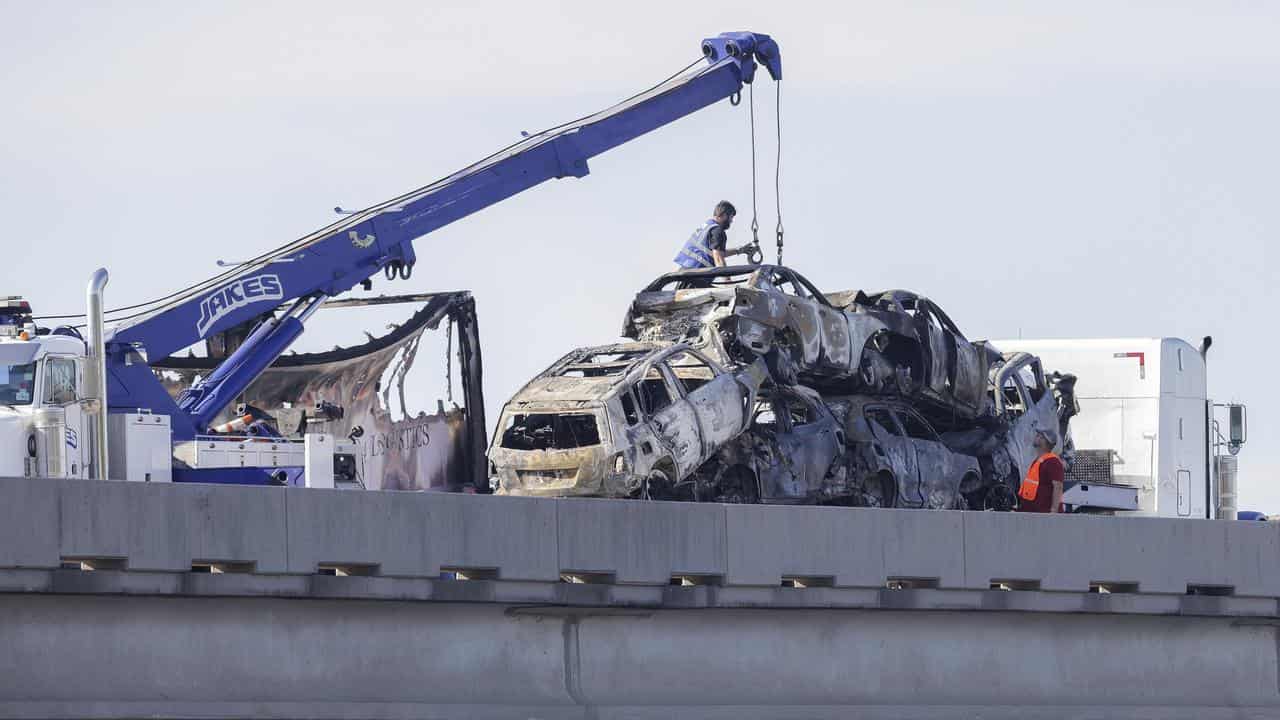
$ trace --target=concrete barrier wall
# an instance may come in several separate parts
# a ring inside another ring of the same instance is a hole
[[[0,594],[0,717],[201,717],[708,718],[980,717],[987,718],[1272,718],[1280,700],[1275,626],[1220,618],[932,612],[836,610],[670,610],[610,612],[468,604],[315,600],[90,597]]]
[[[438,578],[442,570],[459,570],[496,581],[555,582],[565,573],[620,586],[664,586],[674,577],[726,588],[777,588],[786,577],[835,588],[880,588],[899,578],[916,587],[986,591],[995,580],[1023,589],[1085,593],[1096,582],[1145,594],[1185,595],[1193,585],[1241,598],[1280,599],[1280,526],[1270,523],[1088,516],[1035,516],[981,512],[888,510],[813,507],[734,506],[599,500],[552,500],[425,493],[368,492],[201,485],[0,478],[0,569],[52,569],[71,559],[107,559],[130,571],[188,572],[195,563],[233,563],[259,575],[312,576],[324,565],[387,578]]]

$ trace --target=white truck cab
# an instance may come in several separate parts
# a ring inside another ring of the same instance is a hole
[[[86,354],[85,341],[72,335],[38,335],[30,319],[30,305],[20,298],[0,298],[0,447],[21,450],[0,452],[0,476],[87,477],[91,451],[86,433],[84,399],[81,392]]]

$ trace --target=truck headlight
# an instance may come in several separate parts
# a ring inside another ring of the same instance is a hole
[[[35,435],[29,435],[27,439],[27,452],[30,457],[36,457],[37,453],[37,443]]]
[[[624,453],[620,453],[615,456],[614,463],[614,472],[618,474],[626,472],[627,468],[627,463]]]

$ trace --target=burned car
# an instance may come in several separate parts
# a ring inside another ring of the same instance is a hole
[[[887,328],[878,323],[851,325],[851,317],[835,307],[803,277],[788,268],[770,265],[724,267],[673,272],[659,277],[636,296],[624,321],[623,335],[637,340],[687,342],[727,364],[765,357],[775,379],[783,384],[795,384],[797,377],[834,379],[856,377],[860,371],[862,349],[873,336]]]
[[[905,402],[870,396],[828,398],[828,408],[842,420],[847,437],[849,474],[853,495],[853,504],[878,507],[945,509],[963,509],[969,506],[965,496],[981,490],[984,480],[978,460],[974,455],[957,452],[948,447],[927,420]]]
[[[881,341],[866,349],[863,357],[864,373],[870,387],[887,386],[891,381],[901,396],[923,401],[937,411],[932,415],[949,421],[970,419],[988,412],[987,389],[989,366],[1000,359],[999,353],[986,344],[970,342],[944,311],[929,299],[907,290],[891,290],[867,295],[859,290],[827,294],[829,302],[857,316],[873,318],[888,328]]]
[[[759,265],[680,271],[663,275],[637,294],[624,320],[623,335],[641,341],[684,341],[727,364],[764,357],[775,381],[789,385],[801,380],[819,390],[895,394],[923,401],[936,409],[938,416],[970,420],[986,411],[987,368],[992,353],[987,347],[969,342],[950,319],[932,302],[904,290],[869,295],[857,292],[823,294],[797,272],[783,266]]]
[[[698,473],[695,492],[698,500],[731,503],[751,503],[758,502],[788,504],[827,502],[849,495],[845,462],[845,434],[840,422],[832,415],[816,392],[800,386],[772,386],[761,391],[749,429],[720,450]]]
[[[1055,449],[1069,470],[1074,461],[1074,449],[1069,430],[1069,420],[1079,411],[1074,392],[1076,376],[1056,374],[1046,378],[1039,357],[1024,352],[1006,353],[990,372],[989,391],[994,407],[994,414],[979,426],[970,429],[946,433],[943,437],[949,448],[978,456],[983,469],[985,487],[979,492],[970,492],[968,499],[971,507],[982,508],[1009,509],[1013,506],[1016,488],[1037,457],[1033,442],[1037,428],[1053,429],[1058,439]]]
[[[635,497],[666,497],[678,492],[705,461],[748,426],[760,384],[768,377],[761,361],[732,372],[684,344],[636,343],[587,348],[569,353],[523,387],[504,407],[489,453],[490,471],[499,484],[498,492],[512,495]]]

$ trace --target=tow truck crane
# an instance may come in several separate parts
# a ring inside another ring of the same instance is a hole
[[[34,324],[30,306],[20,298],[0,299],[0,448],[0,476],[16,475],[257,484],[323,484],[331,474],[336,445],[269,438],[255,444],[244,437],[210,434],[210,422],[301,336],[306,320],[325,302],[383,273],[387,279],[409,279],[418,259],[412,242],[435,230],[550,179],[586,176],[590,158],[725,98],[737,103],[744,85],[752,83],[761,64],[776,82],[782,77],[779,46],[766,34],[732,31],[701,41],[702,57],[658,85],[602,111],[535,134],[431,184],[354,213],[326,227],[229,269],[210,279],[151,302],[114,311],[114,329],[106,335],[102,298],[108,274],[100,269],[89,283],[86,337],[73,327],[41,328]],[[218,333],[260,317],[265,318],[223,362],[173,400],[156,376],[148,358],[162,359]]]

